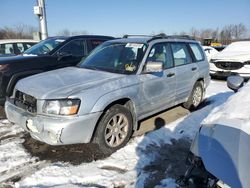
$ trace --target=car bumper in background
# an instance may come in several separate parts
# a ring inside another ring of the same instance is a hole
[[[210,74],[211,76],[225,78],[232,75],[239,75],[243,77],[244,78],[250,78],[250,69],[249,67],[245,67],[245,66],[239,69],[235,70],[227,70],[221,69],[217,67],[212,63],[210,63]]]
[[[5,109],[6,115],[10,122],[17,124],[22,127],[25,131],[29,132],[31,136],[35,139],[46,143],[50,145],[61,145],[82,143],[86,143],[90,142],[94,131],[95,126],[101,114],[101,112],[80,116],[63,117],[63,116],[58,117],[46,116],[42,115],[32,114],[22,109],[17,107],[7,100],[5,104]]]

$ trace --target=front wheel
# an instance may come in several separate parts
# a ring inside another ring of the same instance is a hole
[[[99,145],[99,148],[103,154],[110,154],[126,145],[130,138],[131,137],[133,124],[131,112],[128,109],[121,105],[115,105],[111,107],[111,108],[107,110],[100,120],[97,126],[97,128],[94,137],[93,142]]]
[[[183,106],[187,109],[191,110],[197,108],[203,100],[203,96],[204,92],[203,82],[199,81],[200,82],[196,82],[190,95],[187,102],[183,103]]]

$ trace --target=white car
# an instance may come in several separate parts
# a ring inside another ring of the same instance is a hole
[[[213,56],[211,60],[210,61],[210,75],[216,77],[227,77],[231,75],[237,74],[245,78],[250,78],[250,41],[242,41],[238,42],[234,42],[227,46],[224,50],[217,54]]]
[[[209,62],[211,58],[218,53],[218,52],[219,51],[214,48],[210,46],[203,46],[203,48],[207,57],[207,58]]]
[[[197,187],[242,188],[250,188],[250,182],[249,173],[250,165],[249,161],[250,157],[250,151],[249,147],[250,143],[250,104],[250,82],[247,82],[244,87],[238,91],[239,88],[243,86],[244,78],[237,76],[229,76],[227,83],[228,87],[233,90],[238,92],[230,97],[224,104],[215,108],[203,121],[201,126],[191,146],[187,162],[189,162],[189,167],[186,172],[184,177],[181,177],[179,182],[183,187],[189,183],[199,184]]]
[[[29,39],[3,39],[5,40],[0,40],[0,57],[3,56],[18,55],[22,53],[29,48],[35,44],[39,42],[38,41]]]

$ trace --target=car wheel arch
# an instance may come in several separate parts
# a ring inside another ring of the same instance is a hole
[[[97,127],[98,124],[101,119],[107,110],[108,110],[113,106],[119,104],[117,105],[121,105],[127,108],[128,108],[131,113],[133,122],[133,131],[137,130],[138,127],[137,118],[135,104],[132,99],[125,97],[126,98],[122,98],[114,100],[108,104],[104,107],[102,115],[100,116],[95,126],[91,139],[91,141],[93,141],[93,137],[95,134]]]
[[[205,94],[204,79],[205,78],[200,78],[196,80],[197,81],[193,83],[195,84],[191,87],[193,88],[191,89],[189,94],[186,100],[182,105],[183,107],[187,109],[192,110],[194,109],[193,106],[190,101],[190,98],[193,92],[194,88],[197,84],[201,84],[202,89],[203,87],[201,102],[204,100]]]
[[[6,89],[6,93],[8,96],[12,95],[12,93],[16,84],[19,80],[29,76],[31,76],[35,74],[41,73],[44,71],[40,70],[33,70],[29,71],[19,72],[13,75],[10,79]]]

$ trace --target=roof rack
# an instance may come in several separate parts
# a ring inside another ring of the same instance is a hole
[[[125,35],[121,38],[137,37],[151,37],[153,36],[147,35]]]
[[[166,35],[165,33],[162,33],[152,36],[152,38],[148,40],[148,42],[158,39],[182,39],[191,40],[195,40],[195,38],[191,36],[187,35]]]

